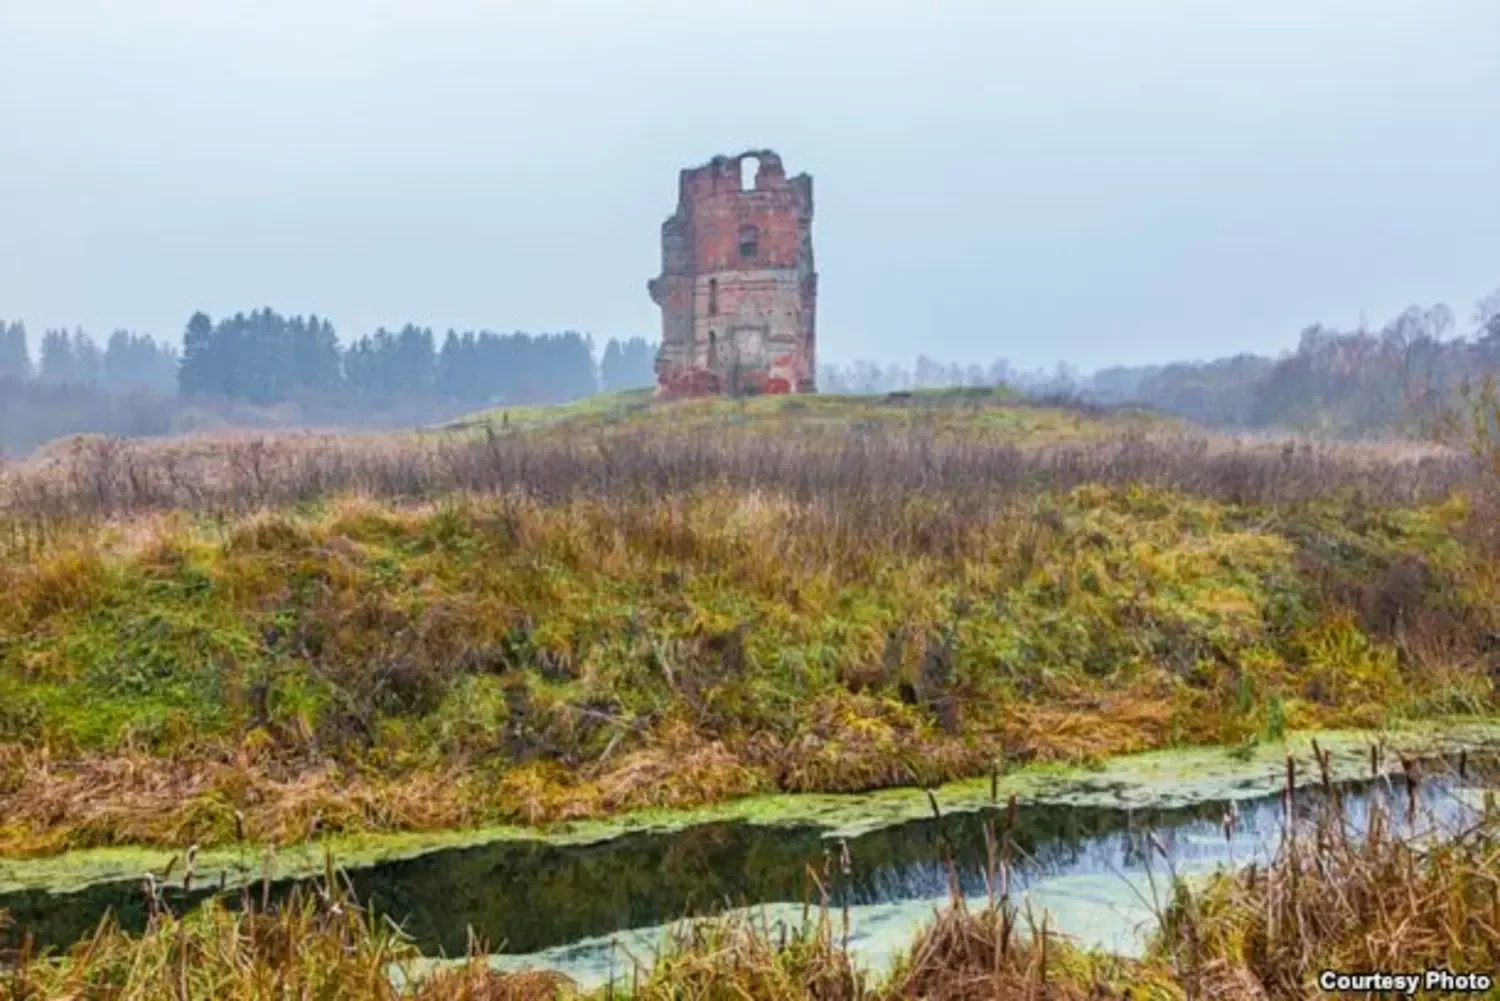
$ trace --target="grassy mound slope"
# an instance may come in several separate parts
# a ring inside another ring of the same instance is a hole
[[[1173,425],[1176,421],[1166,416],[1132,408],[1088,408],[1030,403],[1004,386],[921,390],[875,395],[831,394],[805,395],[773,395],[735,399],[723,397],[667,402],[653,400],[651,389],[597,395],[567,404],[491,408],[431,430],[460,433],[551,430],[572,434],[601,430],[672,431],[749,427],[758,431],[794,428],[798,433],[821,430],[864,432],[918,427],[932,431],[1036,441]]]
[[[9,479],[0,622],[0,856],[109,844],[299,840],[315,830],[407,830],[596,816],[635,807],[692,805],[766,790],[856,790],[985,774],[999,761],[1090,757],[1185,742],[1239,742],[1301,726],[1362,725],[1491,709],[1496,543],[1457,458],[1265,447],[1114,431],[1116,419],[1004,406],[929,410],[959,433],[910,424],[839,436],[798,429],[786,406],[838,413],[838,400],[762,400],[773,421],[700,427],[674,414],[736,412],[733,400],[656,407],[619,427],[436,441],[275,438],[214,452],[192,444],[86,451]],[[1022,444],[994,416],[1018,411],[1089,426],[1089,439]]]

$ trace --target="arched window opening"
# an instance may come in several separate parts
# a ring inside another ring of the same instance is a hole
[[[756,178],[761,164],[758,158],[751,156],[741,157],[739,162],[740,178],[740,191],[751,191],[756,189]]]

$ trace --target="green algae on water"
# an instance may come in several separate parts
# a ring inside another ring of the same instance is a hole
[[[1394,730],[1304,732],[1239,751],[1218,747],[1151,751],[1108,759],[1100,767],[1029,765],[996,777],[956,781],[933,789],[897,788],[862,794],[779,794],[751,797],[688,810],[643,810],[605,819],[531,827],[512,825],[432,832],[335,835],[315,841],[271,849],[263,845],[211,848],[198,853],[195,878],[199,885],[218,884],[234,887],[263,880],[312,876],[323,872],[329,854],[345,869],[366,868],[436,852],[504,841],[532,840],[560,846],[593,844],[631,833],[669,833],[700,824],[734,822],[765,826],[816,828],[827,838],[848,838],[930,816],[934,800],[944,813],[972,812],[991,806],[992,783],[996,800],[1003,802],[1013,795],[1026,805],[1163,809],[1230,799],[1254,799],[1276,794],[1285,784],[1287,755],[1293,755],[1298,785],[1321,781],[1311,749],[1314,741],[1328,756],[1332,780],[1342,782],[1370,776],[1371,745],[1384,745],[1381,767],[1386,774],[1400,769],[1399,755],[1423,759],[1500,747],[1500,721],[1467,720],[1415,724]],[[180,853],[158,848],[116,847],[81,850],[44,858],[0,861],[0,895],[29,890],[65,893],[104,883],[139,880],[149,871],[160,872]],[[181,859],[171,873],[174,884],[181,883]]]

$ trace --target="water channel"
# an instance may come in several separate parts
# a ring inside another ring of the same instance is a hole
[[[560,969],[587,986],[621,974],[661,943],[663,927],[686,917],[748,907],[774,920],[797,922],[825,884],[831,905],[852,915],[851,949],[870,966],[881,966],[907,947],[918,928],[946,901],[955,877],[964,895],[983,899],[989,867],[986,830],[1007,824],[1005,806],[896,824],[840,841],[818,829],[715,822],[666,833],[632,833],[584,846],[511,841],[444,851],[348,872],[358,898],[399,922],[428,957],[462,956],[472,934],[490,945],[498,967],[541,966]],[[1021,804],[1013,814],[1011,887],[1038,909],[1047,908],[1053,927],[1083,943],[1123,954],[1138,953],[1168,892],[1169,869],[1186,876],[1272,857],[1285,825],[1285,805],[1280,796],[1237,801],[1234,828],[1225,835],[1226,801],[1160,810]],[[88,935],[108,909],[128,931],[145,927],[148,907],[139,882],[110,882],[68,894],[30,890],[0,895],[0,910],[9,910],[14,924],[0,938],[30,933],[38,946],[62,948]],[[1357,835],[1378,799],[1409,833],[1452,830],[1475,820],[1483,799],[1478,787],[1451,774],[1423,779],[1412,796],[1401,778],[1342,786],[1347,823]],[[1296,816],[1306,817],[1322,807],[1327,795],[1319,789],[1299,789],[1293,803]],[[195,887],[191,894],[169,890],[174,910],[192,906],[218,890]],[[296,882],[286,879],[268,886],[275,899],[287,894]],[[839,863],[847,845],[848,874]],[[1148,832],[1161,847],[1149,848]]]

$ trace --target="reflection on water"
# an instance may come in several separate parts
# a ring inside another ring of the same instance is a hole
[[[847,876],[839,864],[843,844],[825,839],[818,830],[715,823],[666,834],[634,834],[587,846],[556,846],[533,842],[508,842],[441,852],[349,873],[358,897],[400,922],[427,955],[460,955],[466,950],[470,931],[500,954],[533,954],[566,946],[579,962],[608,948],[607,936],[625,929],[650,929],[683,917],[753,904],[817,901],[816,871],[835,906],[849,905],[859,917],[862,941],[880,951],[889,936],[905,935],[946,895],[955,876],[965,895],[984,896],[987,867],[986,826],[1004,827],[1004,808],[902,824],[849,840]],[[1147,812],[1071,807],[1020,807],[1015,814],[1011,886],[1045,903],[1098,945],[1129,949],[1116,938],[1128,922],[1098,910],[1102,905],[1138,919],[1150,891],[1149,870],[1165,876],[1161,851],[1178,872],[1197,872],[1271,855],[1283,827],[1284,805],[1276,798],[1238,803],[1238,821],[1228,838],[1222,825],[1226,804]],[[114,884],[63,896],[32,892],[0,897],[16,922],[11,937],[29,929],[40,945],[65,946],[89,933],[108,907],[128,930],[143,928],[147,915],[139,886]],[[1472,810],[1472,800],[1452,777],[1420,782],[1416,798],[1418,823],[1452,826]],[[1388,791],[1353,786],[1343,792],[1352,829],[1362,830],[1374,795],[1389,797],[1399,816],[1408,801],[1403,783],[1395,779]],[[1315,810],[1322,794],[1299,789],[1298,813]],[[292,888],[289,880],[272,887],[277,897]],[[1149,849],[1148,831],[1161,847]]]

